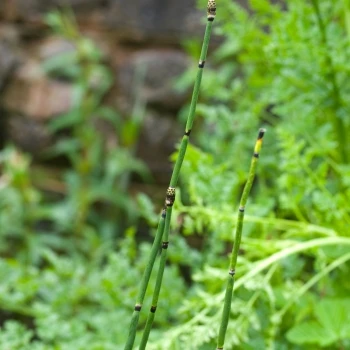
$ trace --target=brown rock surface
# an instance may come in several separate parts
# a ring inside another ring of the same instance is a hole
[[[17,36],[16,31],[13,27],[9,26],[0,26],[0,91],[4,85],[6,80],[12,72],[14,67],[18,64],[20,59],[18,53],[16,49],[16,45],[18,44],[18,40]]]
[[[177,111],[187,101],[188,95],[179,93],[173,89],[173,82],[187,68],[189,60],[179,47],[180,40],[204,31],[203,11],[197,11],[195,7],[196,0],[76,0],[0,0],[0,89],[2,83],[3,91],[0,97],[0,107],[7,116],[1,136],[19,145],[24,149],[35,154],[40,153],[51,142],[45,127],[47,121],[56,116],[69,111],[72,106],[72,84],[61,78],[53,78],[44,73],[42,66],[44,61],[75,49],[68,41],[53,36],[51,31],[44,25],[44,15],[62,5],[71,4],[83,35],[88,35],[103,52],[103,60],[116,74],[115,84],[103,102],[114,106],[119,113],[128,116],[134,103],[135,95],[133,97],[135,72],[142,66],[146,70],[144,80],[139,87],[140,97],[147,107],[137,153],[150,167],[155,177],[164,182],[168,181],[169,170],[169,156],[182,133],[176,122]],[[18,35],[15,45],[15,55],[11,56],[13,52],[7,41],[1,41],[1,21],[15,28]]]
[[[158,183],[166,184],[169,180],[172,167],[168,156],[175,150],[175,145],[180,139],[182,132],[182,127],[179,126],[173,115],[169,114],[160,113],[154,110],[148,110],[145,116],[143,125],[138,145],[137,156],[141,159],[146,162]]]
[[[72,89],[71,85],[66,83],[52,80],[45,76],[39,64],[34,61],[28,61],[17,70],[14,76],[11,80],[6,90],[2,99],[2,104],[5,109],[10,112],[14,112],[29,117],[34,120],[47,120],[53,116],[67,112],[70,108],[72,104]]]
[[[175,110],[180,108],[186,101],[186,94],[177,92],[174,88],[174,80],[178,77],[185,71],[189,63],[188,57],[182,52],[175,50],[143,50],[136,53],[119,68],[119,73],[117,79],[121,94],[127,98],[134,89],[133,85],[135,74],[138,68],[143,67],[146,71],[142,85],[139,89],[141,99],[149,105],[156,106],[169,110]]]
[[[29,20],[38,19],[38,17],[46,13],[50,10],[54,9],[58,7],[65,7],[69,6],[75,10],[79,12],[99,8],[97,7],[102,6],[107,2],[104,0],[2,0],[0,4],[0,16],[8,20]]]
[[[11,115],[8,119],[7,125],[8,135],[11,140],[18,146],[25,151],[37,155],[47,148],[50,143],[50,136],[47,130],[43,124],[39,122],[17,115]]]
[[[110,10],[107,14],[107,22],[113,29],[117,29],[125,37],[130,40],[142,40],[163,41],[178,43],[179,39],[189,35],[198,34],[202,28],[200,21],[201,15],[196,9],[196,0],[144,0],[134,1],[110,0]]]

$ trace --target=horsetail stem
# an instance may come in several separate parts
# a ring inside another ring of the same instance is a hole
[[[164,272],[166,260],[167,251],[169,243],[170,219],[171,218],[172,206],[167,207],[167,213],[163,235],[162,250],[158,270],[156,282],[155,287],[153,294],[151,307],[148,316],[145,328],[142,337],[140,345],[138,350],[144,350],[146,347],[155,316],[155,314],[158,304],[159,295],[162,283]]]
[[[156,309],[164,271],[166,258],[166,249],[168,240],[172,210],[172,206],[175,200],[175,190],[178,180],[181,168],[186,152],[192,127],[194,121],[197,102],[206,58],[212,29],[212,24],[215,18],[216,12],[216,4],[215,0],[209,0],[207,8],[207,22],[200,57],[197,74],[194,86],[189,113],[185,128],[185,132],[180,144],[179,152],[175,164],[165,198],[166,210],[163,209],[159,222],[156,235],[151,249],[150,258],[142,277],[138,296],[137,300],[130,324],[128,338],[124,350],[132,350],[134,344],[139,318],[140,312],[153,267],[164,231],[164,240],[162,246],[162,251],[155,289],[150,314],[152,314],[147,321],[144,337],[145,339],[141,342],[146,346],[151,327],[154,319],[154,314]]]
[[[215,18],[216,12],[216,4],[215,0],[209,0],[207,8],[207,23],[204,36],[200,57],[198,67],[198,69],[192,96],[189,113],[186,124],[185,131],[184,135],[181,142],[179,152],[170,181],[170,187],[175,187],[177,183],[180,171],[187,147],[195,116],[196,107],[200,89],[201,82],[207,54],[211,33],[212,29],[212,25]]]
[[[231,308],[231,304],[233,292],[235,271],[242,233],[244,217],[245,207],[255,176],[257,163],[262,145],[262,140],[266,129],[260,129],[255,146],[250,168],[248,178],[243,191],[240,202],[237,221],[237,224],[235,232],[235,238],[230,261],[229,271],[225,293],[224,304],[220,327],[217,344],[217,350],[223,350],[225,339]]]
[[[154,263],[159,247],[163,234],[165,222],[166,215],[166,211],[165,207],[162,211],[157,230],[155,238],[152,246],[150,255],[149,260],[142,277],[136,304],[135,305],[130,324],[129,328],[129,332],[126,344],[124,350],[132,350],[136,334],[139,317],[149,280],[153,267]]]

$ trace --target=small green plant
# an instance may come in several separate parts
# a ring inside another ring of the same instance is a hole
[[[35,236],[35,229],[36,221],[44,218],[41,211],[41,203],[42,198],[40,193],[33,185],[29,172],[29,167],[31,163],[30,156],[24,154],[12,146],[9,146],[0,152],[0,168],[1,172],[0,183],[0,252],[4,255],[8,255],[12,257],[18,254],[18,258],[24,263],[36,262],[39,257],[40,247],[45,240],[44,236],[39,234]]]
[[[144,164],[133,156],[133,145],[137,142],[137,138],[142,121],[142,102],[136,93],[134,110],[131,117],[128,121],[122,122],[121,117],[111,108],[104,105],[103,98],[113,82],[111,72],[105,65],[102,54],[93,42],[81,35],[70,12],[63,13],[58,11],[50,13],[47,17],[47,22],[59,36],[67,40],[73,44],[74,50],[50,59],[44,63],[44,69],[51,75],[65,77],[72,82],[74,93],[73,107],[68,113],[55,118],[49,126],[52,133],[61,133],[60,140],[56,142],[48,156],[52,157],[63,156],[69,159],[71,167],[64,175],[67,186],[66,201],[56,209],[70,219],[65,229],[71,230],[71,225],[76,234],[80,235],[88,230],[92,232],[96,231],[106,239],[111,239],[114,235],[119,235],[137,220],[137,212],[135,203],[128,193],[130,176],[131,172],[140,174],[144,179],[150,176]],[[105,129],[109,129],[109,134],[103,134]]]

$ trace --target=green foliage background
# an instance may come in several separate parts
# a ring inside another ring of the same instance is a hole
[[[181,192],[177,197],[167,269],[149,349],[213,349],[221,315],[224,286],[240,194],[245,181],[257,129],[262,125],[268,129],[260,160],[257,179],[248,205],[226,345],[228,349],[350,349],[350,279],[350,212],[349,79],[350,5],[348,1],[310,0],[287,1],[285,7],[262,0],[250,0],[251,13],[229,0],[218,0],[218,12],[215,25],[222,42],[211,52],[202,83],[201,102],[197,110],[201,118],[192,139],[196,145],[189,148],[182,171]],[[102,97],[111,84],[110,73],[103,64],[103,59],[92,43],[79,35],[72,21],[55,13],[47,18],[54,29],[75,44],[76,49],[71,55],[46,64],[47,74],[63,74],[76,83],[76,107],[51,125],[54,133],[68,129],[72,132],[53,148],[48,157],[62,154],[70,160],[71,168],[62,176],[66,184],[65,196],[51,197],[34,186],[30,157],[10,147],[1,152],[0,217],[1,284],[0,301],[1,316],[0,349],[23,349],[122,349],[138,287],[137,283],[147,261],[150,245],[135,238],[140,215],[153,228],[155,217],[149,197],[141,196],[137,202],[128,195],[130,172],[137,172],[147,179],[147,170],[132,154],[130,145],[136,142],[141,119],[132,115],[124,124],[116,113],[103,105]],[[109,149],[96,130],[96,118],[111,123],[120,140],[129,140]],[[195,69],[187,72],[177,83],[179,90],[192,86]],[[184,46],[197,61],[199,44],[189,40]],[[206,1],[199,1],[202,9]]]

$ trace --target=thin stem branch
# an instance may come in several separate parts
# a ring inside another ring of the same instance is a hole
[[[262,140],[266,129],[260,129],[257,140],[255,145],[254,152],[249,172],[248,179],[244,188],[240,203],[236,228],[234,245],[231,256],[229,270],[229,274],[227,279],[227,283],[224,301],[224,305],[222,315],[217,344],[217,350],[223,350],[225,339],[231,308],[231,304],[232,298],[235,279],[234,278],[241,239],[243,226],[245,208],[248,198],[255,176],[257,163],[262,145]]]
[[[138,297],[132,317],[129,329],[129,335],[124,350],[132,350],[136,335],[140,312],[157,253],[160,247],[160,242],[164,234],[161,258],[150,313],[146,324],[146,328],[142,339],[140,348],[145,349],[157,306],[160,291],[165,267],[166,257],[166,250],[168,246],[168,239],[171,219],[172,209],[175,199],[175,192],[180,172],[187,148],[191,131],[193,125],[203,72],[209,44],[212,29],[212,25],[216,14],[216,4],[215,0],[209,0],[207,8],[207,21],[199,63],[199,67],[195,83],[188,117],[184,135],[181,141],[178,155],[176,160],[168,189],[167,189],[165,201],[166,213],[164,209],[161,215],[155,240],[152,247],[149,261],[142,278]]]

